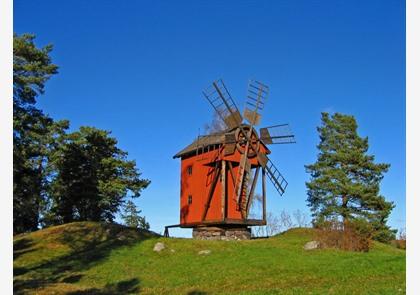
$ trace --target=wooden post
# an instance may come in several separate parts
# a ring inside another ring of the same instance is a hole
[[[248,218],[249,212],[251,205],[254,194],[255,189],[259,174],[260,166],[258,166],[255,171],[255,172],[252,184],[248,197],[246,209],[246,218]]]
[[[222,183],[221,184],[221,209],[222,219],[225,220],[225,215],[226,217],[225,211],[226,193],[226,161],[224,160],[222,160],[222,164],[221,179]]]
[[[263,167],[262,172],[262,184],[263,202],[263,209],[262,207],[263,213],[263,221],[266,222],[266,192],[265,175],[265,170]]]
[[[204,209],[202,217],[202,221],[204,221],[206,217],[209,207],[210,207],[210,203],[212,199],[216,185],[219,179],[220,171],[219,162],[216,163],[215,172],[214,170],[215,175],[212,183],[210,188],[206,203]]]
[[[236,182],[235,177],[233,173],[233,167],[230,161],[227,162],[228,166],[233,182],[234,189],[235,191],[235,186]]]

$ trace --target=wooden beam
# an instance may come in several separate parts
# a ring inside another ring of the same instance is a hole
[[[233,186],[234,192],[236,191],[235,188],[236,180],[235,182],[235,177],[233,173],[233,169],[232,165],[230,161],[227,161],[228,166],[233,182]]]
[[[225,211],[226,197],[227,192],[226,187],[226,161],[224,160],[222,160],[221,183],[221,211],[222,219],[225,220],[226,215]]]
[[[231,166],[231,165],[230,161],[226,161],[226,179],[225,177],[226,183],[225,200],[225,213],[224,220],[228,219],[229,215],[229,183],[227,173],[228,175],[229,166]],[[233,176],[233,173],[230,174]],[[232,181],[234,181],[233,179]]]
[[[260,167],[259,165],[256,169],[253,180],[252,184],[248,197],[246,208],[246,218],[248,218],[249,214],[249,212],[251,205],[254,194],[255,189],[259,174]]]
[[[242,225],[257,226],[266,225],[266,222],[262,220],[252,219],[247,220],[241,219],[231,219],[227,218],[227,219],[223,221],[219,220],[207,220],[203,221],[184,224],[180,224],[180,228],[187,228],[205,226],[211,226],[229,225],[242,226]]]
[[[204,221],[206,217],[208,210],[210,206],[211,198],[212,200],[213,195],[216,185],[219,180],[220,170],[221,170],[219,166],[220,166],[220,162],[217,162],[216,166],[215,175],[213,179],[213,181],[211,185],[207,199],[202,217],[202,221]]]
[[[263,200],[263,209],[262,207],[263,213],[263,218],[262,218],[265,223],[266,221],[266,191],[265,170],[263,167],[262,172],[262,184]]]

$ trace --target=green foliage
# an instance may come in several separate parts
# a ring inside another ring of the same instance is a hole
[[[57,66],[52,64],[49,54],[52,49],[51,45],[39,49],[34,45],[34,35],[25,34],[21,36],[14,35],[13,62],[13,150],[14,162],[13,172],[14,180],[14,210],[13,214],[14,222],[14,232],[16,233],[34,230],[38,228],[39,216],[45,202],[49,175],[47,159],[50,151],[56,147],[58,139],[68,127],[68,121],[55,122],[41,111],[34,106],[37,96],[44,92],[45,83],[52,75],[57,73]]]
[[[53,227],[36,232],[15,237],[14,242],[14,294],[215,294],[375,294],[405,294],[405,251],[375,241],[371,251],[366,253],[342,251],[334,249],[318,249],[310,251],[303,250],[303,246],[314,238],[312,229],[293,229],[274,237],[245,241],[212,241],[155,237],[148,232],[107,224],[84,222]],[[158,254],[152,250],[156,242],[163,242],[166,248]],[[211,250],[210,255],[197,255],[200,250]],[[116,286],[118,290],[110,292],[110,286]]]
[[[395,240],[397,231],[396,229],[391,229],[387,226],[385,226],[380,224],[375,227],[374,226],[375,230],[372,237],[377,241],[385,243],[388,243],[394,240]]]
[[[109,132],[89,127],[83,127],[77,132],[66,134],[69,124],[68,120],[56,121],[35,107],[37,97],[44,92],[46,83],[51,76],[57,73],[58,66],[53,64],[50,56],[52,44],[39,49],[34,43],[35,35],[25,34],[19,36],[15,34],[13,48],[13,132],[14,146],[13,150],[14,160],[13,174],[14,178],[13,213],[13,226],[15,234],[38,229],[40,225],[45,226],[78,220],[112,221],[125,196],[138,197],[142,189],[148,186],[149,181],[141,179],[134,162],[126,160],[127,153],[116,147],[117,140],[108,136]]]
[[[33,122],[29,124],[19,132],[19,136],[14,136],[14,166],[13,170],[14,180],[14,192],[13,196],[14,204],[14,233],[36,230],[40,221],[39,215],[44,211],[48,197],[49,179],[52,175],[48,159],[52,151],[57,148],[60,138],[68,127],[68,121],[60,121],[56,122],[39,112],[37,117],[34,110],[31,115],[25,116],[21,116],[15,120],[26,123],[31,120]]]
[[[52,49],[52,44],[39,49],[34,43],[35,36],[31,34],[24,34],[20,36],[14,34],[13,45],[13,96],[15,106],[23,107],[29,105],[33,105],[36,101],[36,97],[44,92],[44,87],[47,80],[53,75],[57,73],[58,65],[53,64],[49,55]]]
[[[354,117],[337,113],[331,116],[327,113],[322,113],[322,126],[317,128],[320,136],[320,142],[318,146],[319,152],[317,160],[314,164],[304,166],[311,175],[310,181],[306,183],[308,190],[307,202],[311,209],[315,225],[318,221],[339,218],[343,221],[361,218],[370,222],[377,232],[381,231],[391,233],[390,229],[386,224],[389,215],[394,207],[393,202],[387,202],[384,197],[380,195],[380,183],[383,178],[383,174],[388,171],[390,164],[374,164],[374,155],[368,155],[368,138],[362,138],[357,133],[357,124]]]
[[[122,219],[124,220],[124,224],[129,227],[142,229],[147,230],[151,229],[149,224],[144,217],[140,215],[141,211],[142,210],[137,210],[136,206],[133,201],[129,200],[125,203],[125,204],[123,208]]]
[[[52,156],[52,164],[56,173],[51,185],[51,195],[52,199],[51,208],[52,215],[46,223],[59,224],[77,220],[100,221],[106,221],[110,222],[114,219],[114,215],[123,203],[125,196],[138,197],[143,189],[147,187],[150,181],[146,179],[140,179],[140,174],[137,169],[135,161],[126,160],[127,153],[118,148],[116,139],[109,136],[110,132],[90,127],[81,127],[79,131],[69,134]]]

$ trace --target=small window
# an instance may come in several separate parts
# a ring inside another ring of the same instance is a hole
[[[192,195],[189,195],[188,198],[188,204],[192,204]]]
[[[192,165],[191,165],[187,167],[187,171],[188,175],[192,175]]]

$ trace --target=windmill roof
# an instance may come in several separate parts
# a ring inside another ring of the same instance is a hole
[[[173,156],[173,158],[177,158],[196,152],[197,148],[204,148],[211,145],[224,143],[225,138],[225,134],[232,132],[238,128],[236,127],[233,128],[224,130],[225,131],[214,132],[210,134],[200,136],[197,138],[190,144]],[[265,143],[261,141],[261,143],[268,151],[269,154],[270,152]],[[245,124],[241,124],[241,126],[248,126]]]
[[[190,144],[173,156],[173,158],[178,158],[196,151],[198,147],[202,148],[215,144],[219,144],[224,142],[224,139],[225,133],[229,131],[230,130],[224,130],[226,131],[212,133],[208,135],[204,135],[197,138]]]

